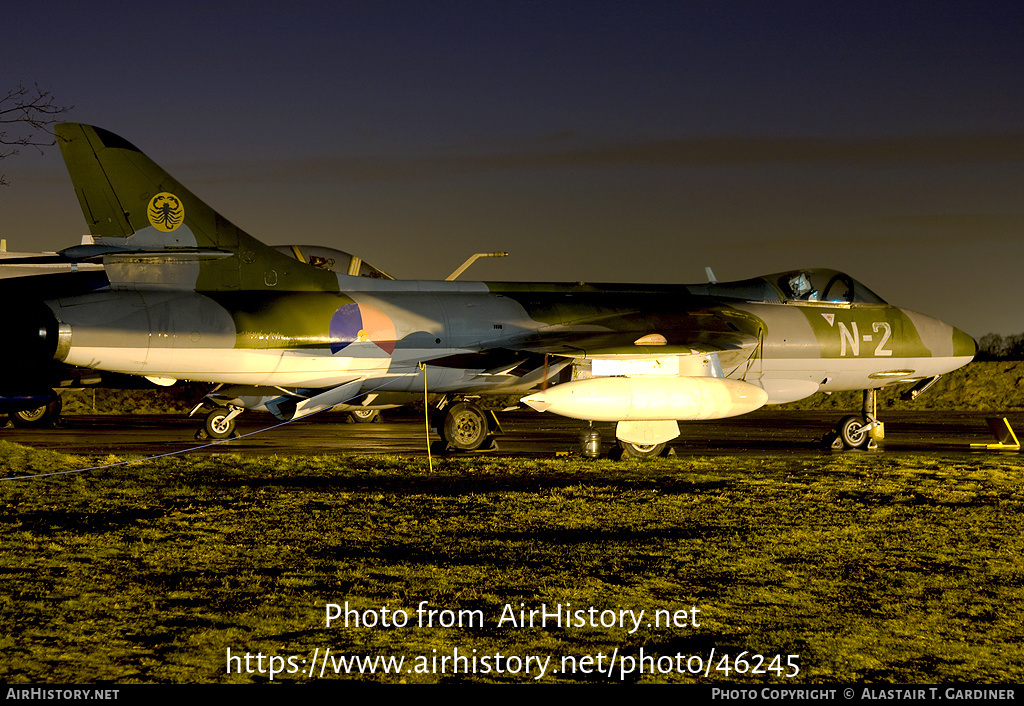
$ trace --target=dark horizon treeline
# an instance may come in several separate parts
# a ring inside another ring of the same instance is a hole
[[[1005,337],[994,333],[989,333],[977,340],[978,350],[975,360],[984,361],[1007,360],[1024,360],[1024,334],[1012,334]]]

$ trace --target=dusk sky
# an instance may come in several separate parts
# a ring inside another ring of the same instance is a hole
[[[399,278],[443,278],[474,251],[508,250],[509,258],[477,262],[463,278],[572,281],[701,282],[707,265],[724,281],[802,267],[829,267],[847,271],[889,301],[940,317],[974,335],[1024,333],[1024,5],[1018,2],[223,2],[201,3],[37,2],[5,7],[0,94],[20,83],[51,89],[58,103],[74,106],[65,119],[98,125],[127,138],[233,222],[264,242],[324,245],[350,251]],[[11,250],[53,250],[76,244],[86,227],[58,148],[27,150],[0,162],[10,186],[0,187],[0,233]]]

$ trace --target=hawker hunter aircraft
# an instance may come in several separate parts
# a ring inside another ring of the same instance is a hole
[[[591,422],[614,422],[618,448],[628,456],[655,455],[680,433],[677,421],[725,418],[824,391],[865,390],[863,413],[844,420],[836,431],[837,443],[858,448],[880,433],[873,391],[895,383],[918,383],[918,389],[971,360],[977,347],[968,335],[931,317],[891,306],[851,277],[833,270],[799,270],[736,282],[683,285],[407,281],[357,275],[295,253],[266,246],[224,219],[123,138],[96,127],[64,123],[55,130],[93,242],[69,248],[57,256],[71,263],[103,263],[103,273],[69,273],[58,281],[20,290],[9,330],[18,363],[53,360],[76,367],[142,376],[159,383],[187,380],[216,383],[204,429],[214,438],[232,435],[235,417],[245,409],[268,411],[285,421],[344,404],[368,407],[400,403],[428,391],[442,395],[435,425],[448,449],[468,451],[489,447],[498,422],[475,401],[480,394],[526,394],[522,401],[533,408]]]

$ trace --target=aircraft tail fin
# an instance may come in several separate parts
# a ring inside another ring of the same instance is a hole
[[[337,289],[336,279],[283,255],[239,229],[196,196],[127,140],[101,128],[77,123],[63,123],[55,126],[55,133],[88,226],[96,244],[146,253],[148,259],[140,258],[130,266],[106,260],[107,272],[117,279],[207,290],[270,289],[286,290]],[[172,258],[193,264],[190,269],[166,266]],[[229,256],[203,257],[204,252]]]

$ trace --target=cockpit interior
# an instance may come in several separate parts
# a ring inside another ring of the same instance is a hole
[[[376,279],[393,280],[393,277],[357,257],[343,251],[320,246],[296,245],[286,245],[284,246],[273,246],[276,250],[312,266],[332,271],[337,273]]]
[[[765,279],[775,284],[785,301],[800,301],[830,303],[869,304],[885,304],[885,301],[861,283],[844,273],[828,269],[810,269],[794,271],[766,277]]]

